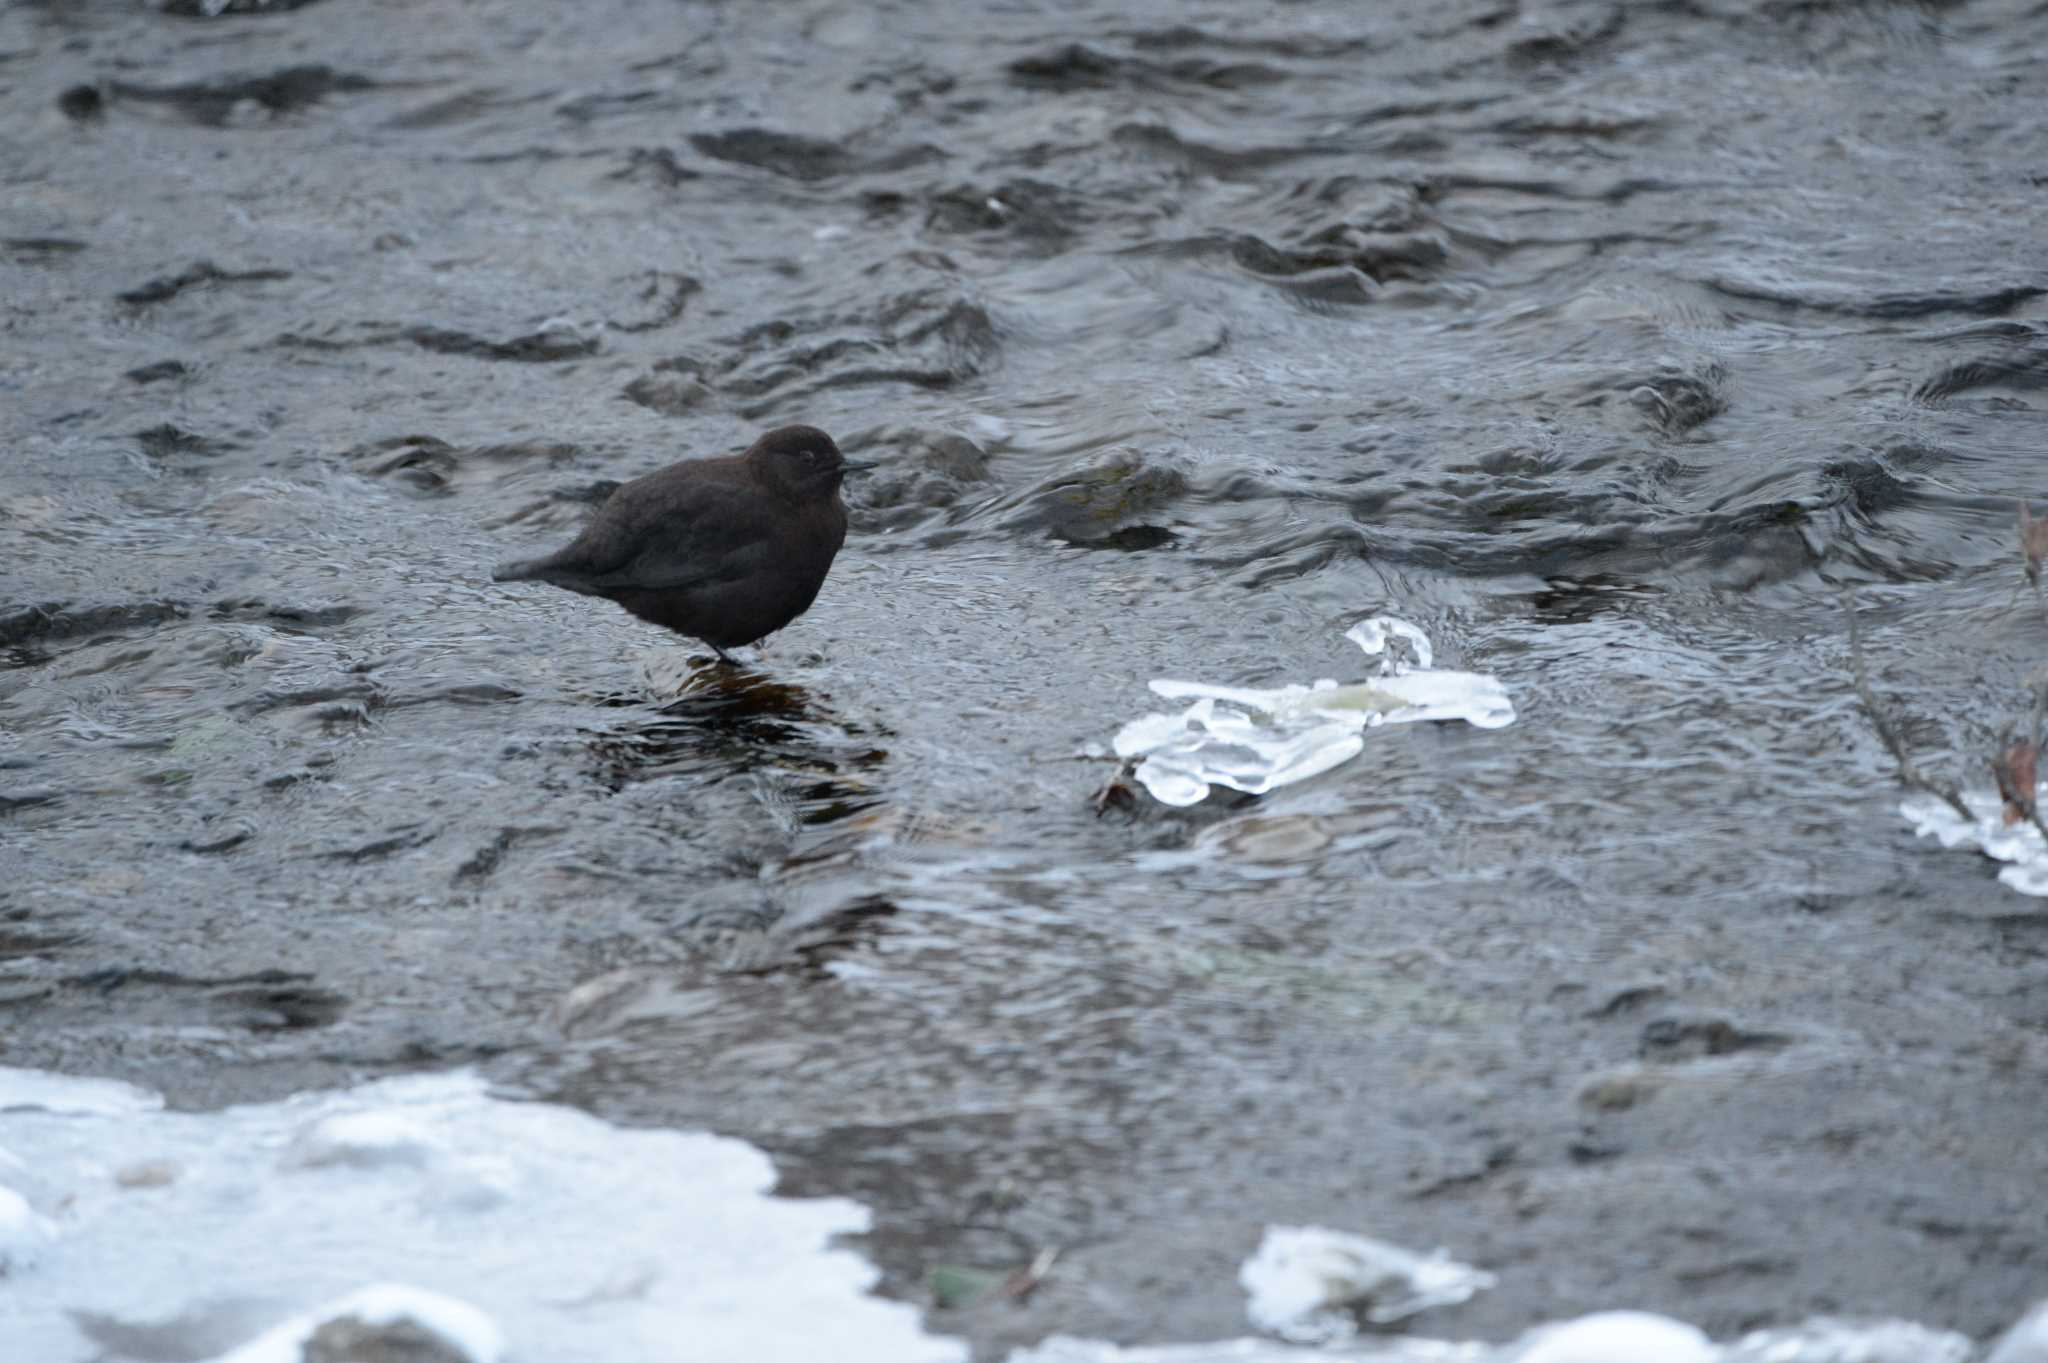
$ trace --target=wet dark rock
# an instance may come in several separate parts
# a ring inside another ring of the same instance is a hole
[[[266,75],[158,87],[116,82],[109,87],[117,97],[127,100],[168,105],[191,122],[214,127],[227,126],[240,106],[252,104],[275,116],[310,107],[336,93],[350,93],[376,89],[378,83],[362,76],[339,72],[325,65],[301,65],[282,69]]]
[[[701,291],[701,282],[694,277],[652,269],[648,274],[648,283],[639,296],[649,304],[652,316],[631,322],[611,321],[607,324],[614,330],[626,333],[640,333],[668,326],[680,319],[691,296]]]
[[[2003,315],[2028,302],[2048,294],[2048,286],[2020,285],[1978,292],[1881,293],[1873,296],[1843,293],[1816,286],[1809,288],[1786,287],[1719,275],[1702,281],[1705,287],[1731,298],[1844,315],[1899,320],[1958,313],[1995,317]]]
[[[1350,35],[1318,28],[1306,31],[1259,34],[1238,31],[1214,32],[1183,23],[1160,28],[1132,30],[1121,34],[1133,48],[1142,51],[1177,51],[1206,46],[1232,52],[1254,52],[1277,57],[1321,59],[1342,57],[1370,50],[1376,45],[1373,38],[1367,34]]]
[[[614,792],[640,782],[698,777],[727,769],[736,760],[814,776],[809,798],[827,804],[840,800],[866,802],[864,774],[880,768],[889,756],[863,727],[820,712],[818,698],[802,688],[747,669],[726,667],[677,698],[648,710],[644,695],[619,696],[617,705],[632,712],[628,721],[593,737],[589,746],[596,765],[595,780]],[[748,914],[762,907],[758,883],[746,885],[743,898]],[[755,863],[750,880],[758,881],[760,867]]]
[[[1596,1112],[1617,1112],[1630,1110],[1654,1098],[1664,1086],[1664,1081],[1653,1073],[1624,1071],[1597,1076],[1581,1087],[1576,1098],[1580,1105]]]
[[[495,341],[460,330],[430,326],[393,327],[382,323],[357,323],[348,328],[361,333],[350,338],[289,332],[278,334],[273,343],[286,348],[319,351],[340,351],[358,347],[408,343],[436,353],[522,363],[551,363],[591,356],[602,350],[601,337],[566,328],[526,334],[507,341]]]
[[[1217,146],[1188,136],[1157,122],[1133,122],[1120,125],[1111,132],[1116,144],[1153,157],[1193,173],[1228,180],[1255,177],[1269,172],[1276,166],[1306,158],[1330,154],[1330,149],[1307,143],[1277,143],[1233,148]]]
[[[1821,467],[1820,474],[1823,484],[1835,492],[1834,500],[1844,501],[1861,516],[1877,516],[1914,503],[1920,496],[1914,484],[1896,475],[1880,457],[1865,455],[1833,461]]]
[[[396,853],[421,847],[432,841],[441,831],[438,826],[418,823],[396,826],[380,836],[356,845],[326,851],[319,854],[323,858],[347,862],[359,862],[380,860]]]
[[[627,162],[624,166],[608,175],[608,179],[618,181],[647,181],[669,188],[702,178],[702,172],[683,165],[672,149],[636,147],[626,149]]]
[[[1065,245],[1090,218],[1083,198],[1041,181],[1024,179],[1008,181],[991,191],[965,185],[940,192],[928,201],[926,229],[942,233],[1003,233],[1049,252]]]
[[[1950,363],[1916,387],[1913,395],[1916,401],[1931,405],[1941,405],[1950,399],[1976,390],[1997,389],[2028,393],[2048,390],[2048,345],[2033,337],[2035,344],[2013,346],[2001,354],[1978,356]]]
[[[1620,34],[1628,17],[1622,5],[1615,5],[1596,16],[1573,23],[1545,28],[1533,34],[1524,33],[1509,44],[1508,55],[1514,62],[1529,64],[1559,63],[1593,53]]]
[[[813,315],[764,323],[721,341],[732,353],[707,371],[707,379],[720,391],[748,401],[740,410],[751,419],[797,403],[826,389],[902,384],[932,390],[946,390],[981,374],[999,352],[995,329],[986,311],[946,290],[927,289],[895,297],[870,316]]]
[[[180,17],[205,19],[229,15],[240,15],[287,12],[320,2],[320,0],[162,0],[161,9],[164,14]]]
[[[1153,87],[1181,85],[1220,89],[1236,89],[1284,81],[1286,73],[1264,64],[1191,57],[1164,63],[1142,58],[1113,55],[1077,42],[1011,62],[1006,69],[1013,81],[1031,88],[1063,92],[1126,85]]]
[[[840,143],[759,128],[742,128],[724,132],[690,135],[690,145],[701,154],[719,161],[753,166],[784,177],[805,181],[819,181],[853,174],[895,171],[944,155],[938,149],[922,145],[874,155],[863,155]]]
[[[82,84],[67,88],[58,98],[58,107],[66,116],[76,121],[89,121],[103,117],[105,108],[104,96],[98,86]]]
[[[0,609],[0,645],[20,645],[35,640],[47,640],[106,635],[186,618],[190,611],[183,602],[162,600],[142,602],[82,605],[60,602]]]
[[[596,93],[575,97],[555,107],[555,113],[566,120],[579,124],[588,123],[623,112],[640,112],[659,104],[673,107],[673,97],[656,88],[618,93]]]
[[[515,687],[491,681],[473,681],[456,683],[390,695],[384,698],[382,708],[394,710],[412,706],[432,704],[487,705],[518,699],[525,693]]]
[[[55,802],[61,798],[60,793],[50,788],[42,787],[0,785],[0,816],[22,809]]]
[[[674,416],[681,415],[695,408],[712,396],[712,391],[697,376],[702,370],[692,361],[669,360],[656,363],[653,372],[630,381],[622,390],[623,396],[641,406],[665,415]]]
[[[1029,85],[1060,90],[1095,88],[1114,83],[1125,68],[1124,61],[1080,43],[1070,43],[1049,52],[1017,59],[1009,64],[1007,70],[1014,79]]]
[[[1051,477],[1030,490],[1000,521],[1005,530],[1042,533],[1079,547],[1144,549],[1171,542],[1171,533],[1157,523],[1190,489],[1185,473],[1166,458],[1124,446],[1102,453],[1084,466]]]
[[[318,630],[340,625],[364,613],[364,608],[348,604],[302,605],[269,602],[259,598],[223,598],[208,609],[208,618],[216,620],[259,621],[283,625],[302,630]]]
[[[87,249],[88,243],[76,239],[56,237],[13,237],[0,240],[0,247],[16,258],[31,263],[74,255]]]
[[[136,306],[144,306],[169,300],[189,288],[204,284],[268,281],[290,279],[292,272],[275,269],[261,269],[246,271],[230,271],[222,269],[210,261],[199,261],[176,275],[157,278],[138,287],[118,294],[119,301]]]
[[[1712,1017],[1698,1018],[1665,1017],[1649,1022],[1642,1030],[1639,1051],[1643,1059],[1667,1064],[1756,1050],[1776,1051],[1792,1044],[1792,1038],[1781,1034],[1749,1031],[1723,1018]]]
[[[67,977],[53,996],[56,1007],[77,1015],[79,1022],[98,1015],[112,1003],[139,1026],[230,1028],[255,1031],[294,1030],[326,1026],[340,1016],[348,1001],[338,993],[312,985],[310,975],[275,968],[219,978],[146,967],[111,965]]]
[[[524,103],[538,102],[541,96],[506,96],[490,88],[460,92],[385,119],[381,127],[404,131],[420,131],[447,128],[471,122],[498,111]],[[517,152],[489,153],[467,159],[473,163],[492,164],[503,161],[525,159],[553,159],[562,154],[542,147]]]
[[[620,480],[598,479],[588,482],[555,489],[549,494],[556,501],[580,505],[601,505],[622,484]]]
[[[226,852],[240,846],[254,836],[254,828],[246,824],[232,824],[203,830],[179,842],[180,850],[198,854],[214,854]]]
[[[136,433],[135,437],[144,453],[154,459],[173,459],[190,456],[214,456],[239,448],[236,442],[200,436],[168,422]]]
[[[1726,408],[1722,390],[1725,383],[1725,371],[1717,364],[1709,364],[1697,373],[1665,373],[1634,386],[1628,395],[1631,402],[1667,434],[1681,434],[1704,424]]]
[[[126,371],[125,377],[138,384],[147,384],[186,377],[192,372],[181,360],[166,360]]]
[[[474,1363],[475,1355],[432,1329],[405,1318],[372,1324],[350,1316],[322,1322],[307,1338],[301,1347],[301,1363]]]
[[[899,528],[920,522],[957,505],[968,496],[979,496],[991,480],[990,458],[977,443],[958,433],[911,427],[879,427],[850,436],[842,447],[880,464],[850,492],[850,514],[855,525],[865,531]]]
[[[602,345],[598,336],[584,336],[568,331],[531,333],[502,342],[492,341],[460,331],[435,327],[417,326],[406,329],[401,335],[422,348],[442,354],[470,356],[495,360],[536,363],[552,363],[596,354]]]
[[[501,830],[490,843],[482,847],[455,870],[453,880],[458,885],[485,881],[496,872],[508,852],[519,842],[553,835],[562,831],[555,827],[506,827]]]
[[[1584,1015],[1591,1017],[1609,1017],[1637,1010],[1651,1002],[1667,995],[1669,991],[1662,985],[1653,983],[1628,986],[1615,991]]]
[[[1229,239],[1228,248],[1232,259],[1243,268],[1258,275],[1288,277],[1335,269],[1356,270],[1379,282],[1396,278],[1425,278],[1448,260],[1449,252],[1441,238],[1423,233],[1375,233],[1339,223],[1312,236],[1293,248],[1278,248],[1249,233]]]
[[[359,471],[369,476],[394,477],[423,493],[437,495],[449,492],[450,479],[459,461],[454,447],[433,436],[415,435],[386,439],[355,448],[343,454]]]
[[[281,710],[304,709],[312,711],[316,719],[346,722],[365,720],[371,709],[383,707],[384,697],[382,689],[365,677],[353,677],[319,684],[267,688],[254,696],[235,702],[229,708],[239,713],[260,714]]]
[[[334,991],[305,984],[285,984],[219,990],[212,995],[212,1001],[218,1009],[233,1013],[232,1025],[258,1031],[301,1030],[328,1026],[338,1019],[348,1006],[348,998]]]

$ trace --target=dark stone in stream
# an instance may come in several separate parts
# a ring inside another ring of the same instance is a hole
[[[427,326],[415,326],[405,330],[404,337],[422,348],[438,353],[523,362],[549,363],[596,354],[601,344],[596,336],[584,336],[566,332],[540,332],[523,335],[504,342],[490,341],[461,331]]]
[[[249,102],[276,116],[309,107],[337,92],[359,92],[377,88],[377,82],[361,76],[338,72],[325,65],[303,65],[280,69],[270,74],[158,87],[115,82],[110,88],[121,99],[170,105],[192,122],[215,127],[227,125],[239,106]]]
[[[188,288],[207,283],[229,283],[291,279],[291,272],[277,269],[261,269],[246,271],[230,271],[222,269],[210,261],[199,261],[176,275],[157,278],[138,287],[118,294],[119,301],[135,306],[144,306],[169,300]]]
[[[474,1355],[430,1328],[403,1317],[385,1322],[370,1323],[353,1316],[344,1316],[321,1323],[300,1345],[300,1363],[474,1363]]]
[[[176,360],[166,360],[126,371],[125,377],[139,384],[146,384],[185,377],[191,372],[183,362]]]
[[[165,423],[136,433],[136,438],[144,453],[155,459],[168,459],[180,456],[199,455],[216,455],[239,447],[233,442],[204,437],[169,423]]]
[[[0,608],[0,646],[14,646],[41,639],[57,639],[116,632],[185,618],[189,611],[183,603],[165,600],[88,606],[62,602]]]
[[[1006,530],[1040,530],[1061,541],[1080,547],[1151,549],[1172,542],[1173,534],[1153,521],[1189,491],[1186,477],[1177,467],[1130,448],[1121,448],[1107,452],[1088,464],[1051,477],[1030,490],[1002,522]]]
[[[320,0],[162,0],[161,11],[167,15],[184,18],[209,19],[218,17],[287,12],[316,3]]]
[[[760,128],[740,128],[723,132],[690,135],[690,145],[702,155],[721,161],[754,166],[794,180],[817,181],[851,174],[878,173],[899,170],[926,161],[943,158],[944,153],[935,147],[919,145],[866,155],[835,142]]]
[[[101,118],[104,113],[104,98],[98,87],[87,83],[67,88],[58,98],[58,107],[66,116],[76,121],[86,121]]]
[[[48,258],[69,256],[84,251],[88,244],[81,240],[58,237],[12,237],[0,242],[8,253],[32,262],[39,262]]]

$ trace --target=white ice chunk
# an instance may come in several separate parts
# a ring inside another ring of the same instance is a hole
[[[1717,1346],[1698,1328],[1664,1316],[1636,1311],[1608,1311],[1535,1327],[1517,1339],[1500,1345],[1373,1333],[1334,1347],[1314,1349],[1247,1338],[1207,1343],[1121,1347],[1106,1342],[1056,1336],[1011,1357],[1009,1363],[1579,1363],[1963,1363],[1975,1356],[1971,1343],[1961,1335],[1898,1321],[1856,1324],[1822,1318],[1795,1327],[1754,1332],[1731,1345]],[[1982,1363],[2048,1363],[2048,1303],[2016,1325]]]
[[[1984,1363],[2048,1363],[2048,1299],[2038,1303],[1999,1339]]]
[[[1390,616],[1376,616],[1360,622],[1347,631],[1345,637],[1356,643],[1369,655],[1379,655],[1385,651],[1390,639],[1395,637],[1407,639],[1416,653],[1416,666],[1427,669],[1433,662],[1433,646],[1423,631],[1417,626]]]
[[[1860,1323],[1818,1317],[1795,1327],[1752,1332],[1727,1348],[1724,1363],[1968,1363],[1976,1354],[1974,1342],[1960,1334],[1896,1320]]]
[[[1534,1330],[1505,1357],[1511,1363],[1715,1363],[1721,1353],[1698,1328],[1660,1315],[1635,1311],[1611,1311],[1596,1313]]]
[[[808,1363],[827,1339],[834,1363],[962,1363],[960,1342],[925,1334],[914,1307],[871,1295],[877,1270],[834,1238],[868,1228],[866,1209],[848,1200],[770,1197],[776,1174],[766,1155],[742,1142],[703,1133],[619,1128],[570,1107],[497,1099],[474,1073],[389,1078],[357,1088],[203,1113],[119,1110],[137,1091],[47,1076],[16,1091],[37,1093],[39,1106],[0,1111],[0,1145],[18,1158],[0,1184],[31,1171],[34,1184],[0,1193],[0,1259],[34,1264],[0,1276],[0,1363],[85,1363],[108,1356],[105,1331],[146,1344],[121,1356],[300,1363],[303,1341],[317,1331],[320,1357],[339,1357],[354,1333],[402,1319],[450,1341],[451,1357],[484,1361],[504,1355],[521,1363],[591,1363],[679,1357]],[[406,1326],[364,1352],[397,1358],[419,1333]],[[362,1296],[371,1283],[405,1284]]]
[[[1314,777],[1356,756],[1364,747],[1363,730],[1383,724],[1460,719],[1482,729],[1512,724],[1515,710],[1499,680],[1488,675],[1430,668],[1434,649],[1418,627],[1390,616],[1375,616],[1356,625],[1344,636],[1381,660],[1379,674],[1367,681],[1341,684],[1331,679],[1267,689],[1232,687],[1172,679],[1153,679],[1149,689],[1166,699],[1193,701],[1181,714],[1150,714],[1123,725],[1112,744],[1119,758],[1139,759],[1134,775],[1159,802],[1180,807],[1200,802],[1216,784],[1255,794]],[[1417,660],[1413,666],[1388,656],[1395,640],[1405,641]]]
[[[424,1169],[438,1161],[444,1148],[424,1126],[392,1110],[343,1113],[314,1123],[296,1136],[286,1162],[308,1168],[339,1166],[367,1169],[383,1166],[401,1166]]]
[[[11,1188],[0,1185],[0,1279],[5,1279],[34,1266],[55,1237],[55,1226],[35,1211],[26,1198]]]
[[[59,1114],[114,1116],[154,1111],[162,1107],[162,1097],[148,1090],[114,1080],[76,1077],[40,1071],[0,1066],[0,1114],[15,1110],[35,1110]]]
[[[497,1325],[479,1309],[454,1298],[408,1286],[388,1284],[365,1288],[282,1323],[252,1341],[216,1358],[213,1363],[302,1363],[305,1345],[325,1328],[331,1332],[346,1329],[350,1322],[394,1331],[408,1327],[413,1337],[388,1350],[394,1356],[422,1350],[429,1340],[440,1347],[436,1359],[444,1355],[470,1363],[500,1363],[505,1351],[502,1334]]]
[[[2005,822],[2003,798],[1984,791],[1963,791],[1960,799],[1976,817],[1967,822],[1940,797],[1918,793],[1901,802],[1899,810],[1920,836],[1933,835],[1945,849],[1971,845],[1995,860],[2008,863],[1999,873],[1999,881],[2025,895],[2048,898],[2048,846],[2030,821]],[[2048,785],[2037,787],[2036,798],[2048,808]]]
[[[1451,1260],[1443,1250],[1424,1256],[1389,1243],[1321,1228],[1269,1226],[1258,1250],[1240,1269],[1239,1280],[1249,1296],[1247,1313],[1255,1327],[1293,1342],[1326,1343],[1346,1339],[1357,1333],[1358,1318],[1383,1326],[1432,1307],[1462,1302],[1495,1283],[1494,1275]]]

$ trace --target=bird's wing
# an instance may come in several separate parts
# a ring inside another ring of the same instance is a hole
[[[680,589],[745,576],[773,560],[771,509],[757,490],[707,479],[672,488],[639,490],[629,484],[602,507],[590,526],[548,566],[552,573],[574,578],[578,587],[596,591]]]

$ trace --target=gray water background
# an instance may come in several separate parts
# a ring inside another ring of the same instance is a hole
[[[1423,1327],[1486,1336],[1599,1306],[1658,1308],[1722,1333],[1832,1310],[1990,1332],[2043,1291],[2048,920],[1974,856],[1917,843],[1897,815],[1891,762],[1851,689],[1845,589],[1852,589],[1871,677],[1931,772],[1976,783],[2043,657],[2044,614],[2021,578],[2016,503],[2046,493],[2048,5],[2020,3],[1379,4],[325,3],[208,18],[120,0],[0,8],[0,1063],[135,1078],[195,1107],[457,1063],[614,1118],[736,1133],[775,1153],[788,1191],[868,1200],[887,1291],[928,1302],[935,1268],[1008,1273],[1053,1246],[1063,1257],[1033,1295],[933,1313],[992,1353],[1052,1330],[1145,1340],[1240,1332],[1236,1266],[1269,1221],[1354,1229],[1494,1268],[1502,1285]],[[486,581],[490,562],[564,541],[610,484],[797,420],[885,466],[850,491],[855,529],[815,609],[729,675],[606,604]],[[1422,624],[1448,664],[1499,675],[1521,713],[1507,731],[1424,725],[1378,734],[1353,764],[1263,800],[1095,814],[1102,748],[1162,675],[1258,686],[1361,672],[1343,628],[1382,610]]]

